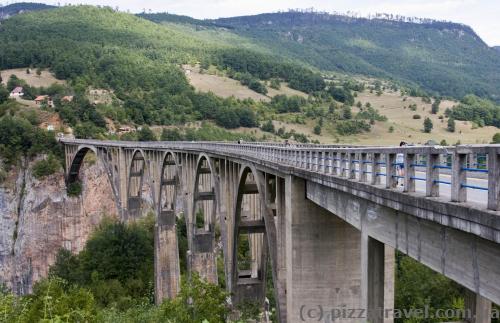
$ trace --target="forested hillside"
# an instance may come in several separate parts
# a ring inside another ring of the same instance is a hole
[[[483,42],[480,38],[470,27],[459,24],[426,20],[413,22],[379,19],[350,18],[346,16],[294,11],[288,12],[218,19],[212,21],[212,28],[224,28],[262,47],[285,56],[305,62],[322,70],[339,71],[392,79],[409,84],[420,86],[431,93],[461,98],[468,93],[500,100],[500,90],[497,85],[500,81],[500,56]],[[143,16],[156,22],[165,21],[197,25],[200,30],[207,28],[207,21],[192,20],[173,15],[159,14]]]
[[[292,57],[306,61],[323,70],[336,70],[392,78],[411,82],[444,95],[460,97],[470,93],[500,99],[500,89],[497,85],[500,81],[500,57],[479,38],[470,27],[459,24],[432,21],[419,23],[378,19],[370,20],[315,13],[288,12],[236,18],[219,19],[215,23],[233,28],[234,32],[251,38],[260,44],[277,49]]]
[[[0,20],[3,19],[7,18],[14,15],[25,12],[43,10],[56,8],[56,7],[49,5],[48,5],[41,3],[35,3],[22,2],[18,3],[15,3],[1,7],[0,5]]]
[[[324,82],[320,76],[295,63],[255,51],[237,49],[226,44],[204,41],[181,29],[156,24],[129,14],[115,12],[111,9],[86,6],[77,6],[20,15],[7,19],[0,27],[0,50],[2,54],[1,69],[34,67],[50,69],[57,78],[69,80],[71,87],[65,91],[75,92],[77,99],[70,106],[55,107],[66,122],[73,126],[90,121],[104,130],[103,120],[94,113],[88,116],[90,109],[82,96],[89,86],[112,90],[117,99],[112,108],[107,108],[108,116],[118,122],[157,125],[183,124],[189,121],[204,120],[215,120],[220,125],[228,128],[258,126],[254,111],[250,107],[253,103],[231,99],[221,99],[210,94],[196,92],[188,83],[180,65],[201,62],[232,70],[250,86],[260,87],[260,80],[277,77],[289,82],[290,86],[308,92],[324,89]],[[98,129],[90,127],[86,133],[99,133]],[[67,95],[63,89],[61,95]]]

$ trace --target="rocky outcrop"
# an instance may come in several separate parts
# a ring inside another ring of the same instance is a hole
[[[116,217],[117,212],[112,190],[103,166],[98,161],[91,165],[84,165],[80,176],[83,186],[82,195],[77,198],[67,196],[63,172],[59,172],[40,180],[35,179],[31,174],[31,167],[33,163],[18,168],[10,173],[8,178],[0,187],[0,281],[17,294],[25,294],[31,292],[34,283],[48,274],[49,267],[54,263],[58,250],[63,247],[75,253],[82,250],[88,237],[105,216]]]

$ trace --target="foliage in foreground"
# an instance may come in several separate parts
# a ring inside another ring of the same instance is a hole
[[[398,252],[396,256],[396,263],[397,267],[396,271],[395,300],[395,308],[400,309],[423,309],[428,306],[430,314],[438,309],[458,309],[463,308],[463,296],[464,291],[462,287],[444,276],[428,268],[407,256]],[[429,323],[438,322],[438,320],[428,319],[422,319],[409,321],[402,319],[395,319],[395,323]]]

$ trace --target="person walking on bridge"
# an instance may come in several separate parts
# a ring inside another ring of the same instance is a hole
[[[405,174],[404,165],[404,154],[405,153],[401,152],[396,155],[396,172],[398,177],[396,182],[395,180],[395,187],[397,187],[399,183],[400,178],[401,180],[401,184],[399,185],[403,186],[404,182],[403,178]],[[399,147],[404,147],[408,145],[405,141],[401,141]]]

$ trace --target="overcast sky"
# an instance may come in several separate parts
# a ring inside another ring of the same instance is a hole
[[[494,0],[146,0],[75,0],[63,0],[58,3],[87,4],[117,6],[123,11],[140,12],[144,9],[156,12],[166,12],[187,15],[197,18],[215,18],[271,12],[293,8],[308,8],[313,7],[318,10],[331,12],[335,11],[342,12],[356,12],[363,15],[374,13],[388,13],[425,18],[431,18],[464,23],[471,26],[488,45],[500,45],[500,0]],[[56,0],[42,1],[31,2],[43,2],[51,4],[58,4]]]

